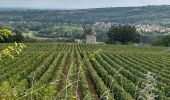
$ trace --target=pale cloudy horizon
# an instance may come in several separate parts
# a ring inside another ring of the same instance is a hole
[[[1,6],[0,4],[0,8],[34,8],[51,9],[78,9],[95,8],[112,7],[128,7],[139,6],[156,5],[170,5],[170,0],[113,0],[89,0],[91,1],[83,0],[0,0]]]

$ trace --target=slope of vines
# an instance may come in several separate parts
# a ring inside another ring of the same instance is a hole
[[[146,100],[149,95],[142,91],[144,89],[142,85],[144,81],[145,82],[148,72],[152,74],[156,84],[153,89],[154,99],[159,100],[170,100],[170,53],[164,51],[167,49],[163,47],[139,46],[127,46],[113,45],[95,44],[61,43],[28,43],[26,48],[22,54],[16,56],[16,58],[12,60],[4,58],[0,62],[0,99],[9,100],[64,100],[115,100]],[[5,47],[6,44],[0,44],[1,47]]]

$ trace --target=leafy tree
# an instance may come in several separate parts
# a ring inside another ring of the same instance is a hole
[[[119,42],[123,44],[126,44],[130,42],[132,43],[136,43],[140,42],[140,34],[137,32],[135,27],[134,26],[124,25],[120,25],[116,26],[112,26],[107,33],[108,41],[110,43],[114,43]]]
[[[170,46],[170,35],[162,35],[164,36],[159,36],[153,41],[152,45],[157,46],[166,46],[166,47]]]
[[[2,50],[1,52],[0,50],[0,60],[4,57],[9,57],[13,59],[14,59],[13,53],[14,55],[15,53],[18,54],[20,54],[21,51],[22,53],[22,49],[27,47],[23,44],[21,43],[18,44],[16,42],[14,46],[11,45],[7,47],[7,48]],[[13,34],[11,30],[7,29],[0,29],[0,39],[3,40],[4,40],[5,36],[7,39],[9,36],[13,36]]]
[[[19,42],[24,40],[24,36],[23,36],[21,31],[17,29],[16,28],[13,32],[16,34],[14,36],[13,34],[7,37],[3,37],[3,40],[0,40],[1,43],[6,43]],[[12,32],[11,31],[11,33],[12,33]]]
[[[4,40],[4,37],[8,38],[9,36],[13,36],[12,31],[8,29],[0,29],[0,39],[3,40]]]

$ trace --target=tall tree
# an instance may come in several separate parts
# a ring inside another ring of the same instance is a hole
[[[107,33],[108,41],[110,43],[114,43],[119,42],[123,44],[134,43],[139,43],[140,41],[140,34],[137,32],[135,27],[134,26],[126,25],[115,25],[111,27]]]

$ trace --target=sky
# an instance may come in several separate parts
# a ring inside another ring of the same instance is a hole
[[[138,6],[155,5],[170,5],[170,0],[0,0],[0,8],[32,8],[52,9],[79,9],[94,8],[111,7],[121,7]]]

